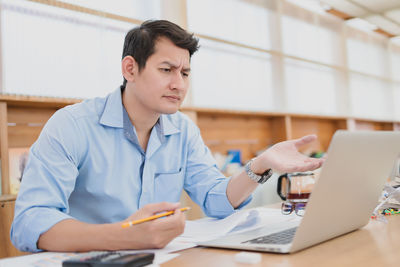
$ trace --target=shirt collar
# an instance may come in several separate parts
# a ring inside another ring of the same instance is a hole
[[[123,110],[122,99],[121,88],[119,88],[107,96],[103,111],[100,117],[99,123],[106,126],[114,127],[119,128],[123,128]]]
[[[123,107],[122,100],[122,90],[123,89],[119,88],[107,96],[104,108],[99,120],[100,124],[107,126],[119,128],[124,128],[124,112],[125,108]],[[155,126],[156,126],[158,133],[165,136],[181,132],[173,123],[169,115],[162,114],[159,119]]]
[[[170,116],[163,114],[160,117],[159,121],[161,132],[164,136],[171,135],[177,133],[181,132],[180,131],[173,123]]]

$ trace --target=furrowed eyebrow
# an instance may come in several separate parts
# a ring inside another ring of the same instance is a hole
[[[165,64],[172,68],[178,69],[176,68],[180,67],[172,63],[167,61],[163,61],[162,63],[161,61],[161,64]],[[183,68],[182,71],[186,72],[190,72],[192,70],[189,68]]]

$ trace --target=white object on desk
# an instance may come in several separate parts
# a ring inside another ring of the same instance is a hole
[[[255,264],[261,262],[261,256],[259,253],[245,252],[242,252],[235,254],[235,261],[237,262],[251,264]]]
[[[300,221],[302,218],[294,214],[288,215],[282,215],[280,209],[262,208],[252,208],[254,209],[242,210],[237,212],[223,219],[205,218],[193,221],[187,221],[184,233],[174,240],[182,242],[203,242],[218,238],[229,234],[238,233],[270,225],[278,225],[283,222],[294,221]]]

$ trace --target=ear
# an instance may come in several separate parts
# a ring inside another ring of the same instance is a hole
[[[125,56],[122,61],[121,67],[122,69],[122,73],[125,79],[129,82],[134,82],[135,77],[138,70],[138,68],[137,64],[135,60],[132,56]]]

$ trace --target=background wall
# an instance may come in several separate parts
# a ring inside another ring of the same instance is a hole
[[[286,1],[236,0],[166,0],[120,0],[116,1],[80,0],[51,1],[1,0],[1,89],[2,93],[85,98],[105,95],[121,84],[120,64],[124,34],[144,20],[166,18],[176,22],[200,37],[201,50],[193,57],[192,91],[184,105],[189,106],[255,111],[275,111],[327,115],[350,116],[388,120],[400,120],[400,107],[395,102],[400,93],[400,47],[385,37],[374,33],[363,32],[347,25],[340,19],[329,14],[310,11]]]

